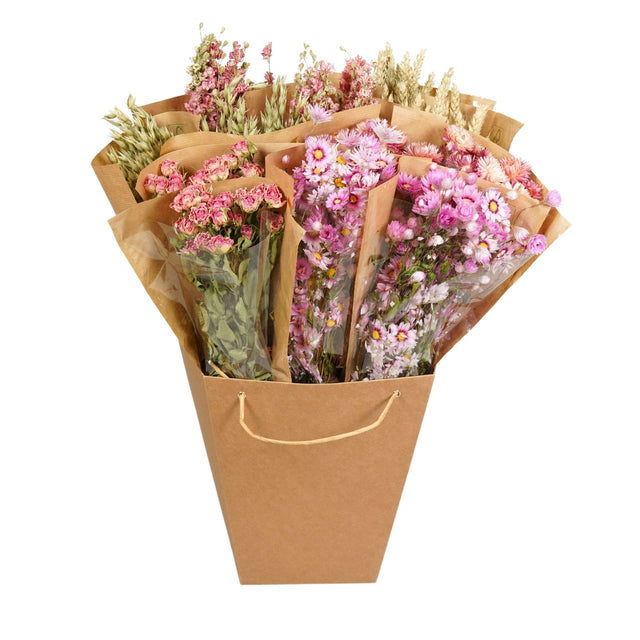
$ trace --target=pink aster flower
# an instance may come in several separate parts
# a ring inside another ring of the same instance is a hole
[[[519,183],[523,185],[531,197],[536,200],[540,200],[542,197],[542,187],[538,183],[531,179],[529,179]]]
[[[308,280],[312,272],[312,268],[308,260],[303,257],[298,257],[296,265],[296,276],[297,280],[302,281]]]
[[[402,172],[401,171],[398,178],[397,189],[402,193],[409,195],[413,195],[418,194],[421,188],[421,184],[420,177],[415,176]]]
[[[483,193],[480,202],[480,206],[483,213],[493,220],[497,220],[501,221],[509,219],[511,214],[511,209],[503,197],[500,191],[496,189],[489,189]]]
[[[312,251],[305,248],[304,252],[310,264],[315,267],[323,271],[327,270],[329,268],[331,261],[329,256],[318,251]]]
[[[310,136],[305,140],[306,150],[305,158],[308,166],[312,169],[317,168],[321,169],[325,168],[335,159],[336,153],[328,136]]]

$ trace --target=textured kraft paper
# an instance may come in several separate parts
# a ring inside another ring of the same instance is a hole
[[[183,351],[184,362],[241,584],[349,583],[376,582],[397,510],[433,382],[433,375],[381,381],[311,385],[212,378],[203,375],[193,359]],[[246,421],[251,430],[265,437],[286,440],[312,439],[342,434],[375,422],[396,389],[401,393],[378,428],[345,439],[304,446],[257,441],[242,429],[239,419],[239,392],[246,393]]]

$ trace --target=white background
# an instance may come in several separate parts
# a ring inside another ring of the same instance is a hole
[[[110,2],[22,4],[2,19],[2,277],[2,365],[0,453],[0,637],[7,640],[393,638],[524,640],[640,639],[640,436],[638,432],[638,115],[637,66],[639,54],[631,3],[491,2],[351,4],[329,0],[308,3]],[[262,77],[261,47],[274,42],[273,70],[292,78],[303,43],[338,66],[345,60],[340,45],[371,60],[388,40],[397,56],[426,48],[425,70],[441,75],[452,65],[461,91],[498,100],[495,109],[525,123],[511,150],[530,161],[544,184],[563,193],[562,213],[573,225],[441,363],[378,582],[366,585],[239,586],[177,343],[118,248],[107,223],[112,211],[89,162],[109,140],[105,112],[124,105],[130,92],[140,105],[183,93],[201,20],[207,33],[226,27],[226,37],[251,42],[252,80]]]

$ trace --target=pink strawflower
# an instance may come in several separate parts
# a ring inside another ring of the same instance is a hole
[[[538,255],[542,253],[547,247],[547,241],[545,236],[541,234],[534,234],[529,237],[526,248],[527,252],[534,255]]]
[[[550,190],[545,197],[545,203],[552,207],[556,207],[560,206],[561,202],[561,197],[560,193],[556,190]]]
[[[503,158],[499,161],[502,168],[507,177],[512,184],[528,179],[530,176],[531,166],[527,162],[512,156],[508,156]]]
[[[461,152],[470,152],[474,150],[476,146],[476,144],[472,134],[467,130],[454,124],[450,124],[445,127],[443,134],[443,140],[450,146],[451,150],[455,150]]]
[[[316,124],[324,123],[329,122],[333,118],[334,112],[319,105],[307,105],[307,114],[312,121]]]

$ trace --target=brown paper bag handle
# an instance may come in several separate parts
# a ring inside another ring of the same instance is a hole
[[[239,410],[239,421],[241,426],[248,435],[257,440],[268,443],[290,445],[311,445],[335,441],[355,436],[376,428],[383,422],[391,407],[395,399],[401,396],[400,390],[395,390],[391,395],[377,420],[369,425],[358,429],[341,434],[314,439],[306,440],[283,440],[268,438],[254,433],[247,425],[244,419],[245,415],[244,406],[246,395],[245,391],[239,391],[238,396],[240,405]]]

